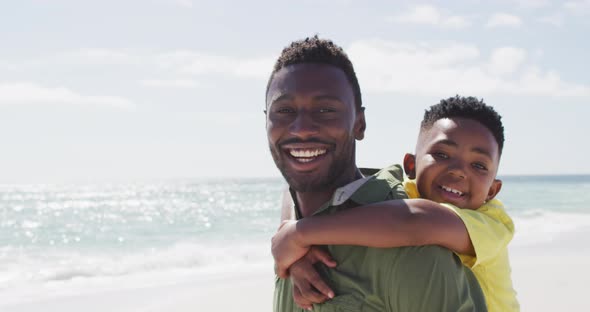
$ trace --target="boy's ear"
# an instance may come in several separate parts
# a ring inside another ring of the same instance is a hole
[[[488,201],[494,198],[500,191],[502,187],[502,181],[498,179],[495,179],[492,184],[488,192],[488,194],[486,198],[486,201]]]
[[[357,112],[356,116],[355,125],[354,129],[355,139],[361,141],[364,137],[364,133],[366,129],[366,123],[364,111],[364,107],[361,107]]]
[[[404,157],[403,166],[404,166],[404,170],[409,179],[415,179],[416,177],[415,160],[415,156],[413,155],[414,154],[406,153]]]

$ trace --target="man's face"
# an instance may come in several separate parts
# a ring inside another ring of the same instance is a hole
[[[275,163],[291,187],[298,192],[319,191],[329,190],[343,185],[350,181],[344,181],[355,169],[355,139],[362,139],[364,135],[364,114],[355,108],[355,100],[351,86],[342,70],[334,66],[322,64],[298,64],[287,66],[275,73],[268,90],[267,99],[267,117],[266,122],[269,147]]]
[[[447,118],[436,121],[430,129],[422,130],[418,142],[415,159],[415,174],[419,191],[421,197],[441,203],[449,203],[462,208],[477,209],[486,201],[494,197],[499,191],[501,187],[501,181],[495,179],[499,162],[499,154],[498,145],[492,133],[479,122],[464,118]]]

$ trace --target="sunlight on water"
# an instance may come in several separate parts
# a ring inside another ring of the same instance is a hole
[[[249,233],[254,235],[268,233],[277,218],[280,189],[284,187],[281,181],[254,181],[242,183],[232,182],[173,184],[92,185],[80,186],[9,186],[0,188],[0,214],[2,218],[0,225],[0,246],[30,246],[65,245],[74,244],[91,248],[115,246],[122,243],[130,247],[148,245],[168,244],[191,237],[195,238],[204,237],[214,238],[220,235],[226,238],[234,238]]]

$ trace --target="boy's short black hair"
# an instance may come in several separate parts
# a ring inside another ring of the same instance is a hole
[[[357,109],[361,109],[362,103],[360,87],[352,64],[347,55],[342,48],[335,44],[330,40],[320,38],[316,35],[302,40],[292,42],[291,44],[284,49],[274,65],[273,71],[267,84],[266,93],[267,94],[272,80],[276,72],[285,67],[291,65],[305,63],[325,64],[335,66],[343,71],[352,87],[355,100],[355,105]]]
[[[475,120],[485,126],[492,134],[496,139],[499,149],[499,154],[502,154],[504,142],[504,128],[501,120],[501,116],[490,106],[486,105],[483,101],[483,99],[479,100],[474,97],[463,97],[456,95],[457,96],[442,100],[437,104],[433,105],[429,109],[425,111],[424,117],[421,123],[421,129],[426,130],[431,128],[436,121],[445,118],[450,118],[457,117]]]

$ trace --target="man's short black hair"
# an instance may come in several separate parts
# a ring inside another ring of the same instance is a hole
[[[499,154],[502,154],[504,142],[504,128],[501,120],[501,116],[495,111],[493,107],[486,105],[483,101],[483,99],[479,100],[474,97],[463,97],[456,95],[457,96],[441,100],[438,104],[431,106],[425,113],[421,125],[421,129],[426,130],[431,128],[436,121],[445,118],[450,118],[457,117],[475,120],[485,126],[492,134],[496,139],[499,149]]]
[[[282,51],[274,66],[273,71],[269,79],[266,90],[266,94],[268,94],[270,84],[276,72],[285,67],[290,65],[306,63],[325,64],[335,66],[343,71],[352,87],[355,100],[355,105],[357,109],[361,109],[362,103],[360,87],[352,64],[347,55],[342,48],[335,44],[330,40],[318,38],[317,34],[313,37],[309,37],[305,39],[293,42]]]

